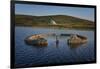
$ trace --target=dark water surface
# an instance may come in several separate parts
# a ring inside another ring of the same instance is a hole
[[[24,27],[15,27],[15,63],[16,67],[29,66],[35,66],[49,64],[55,64],[53,63],[57,64],[73,62],[77,62],[92,61],[95,59],[94,52],[94,31],[89,31],[75,30],[65,29],[61,29],[45,28],[40,28]],[[44,33],[48,33],[51,32],[58,34],[64,33],[69,34],[69,33],[73,34],[74,33],[86,36],[87,38],[88,36],[88,42],[85,44],[73,46],[71,46],[67,44],[67,40],[69,37],[64,36],[60,37],[59,35],[59,44],[57,45],[55,41],[56,41],[56,40],[55,36],[49,36],[46,38],[48,41],[48,46],[42,47],[33,46],[27,45],[24,41],[24,39],[28,36],[35,34]]]

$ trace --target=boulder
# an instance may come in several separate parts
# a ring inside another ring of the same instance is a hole
[[[73,35],[72,34],[68,40],[68,43],[74,44],[85,43],[87,42],[87,38],[83,36],[74,34]]]
[[[29,45],[42,46],[47,46],[48,44],[47,40],[44,38],[39,36],[38,38],[37,35],[33,35],[31,36],[26,38],[25,41],[28,45]]]

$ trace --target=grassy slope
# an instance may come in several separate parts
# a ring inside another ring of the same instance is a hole
[[[49,20],[50,22],[50,17],[54,20],[55,20],[57,24],[60,24],[57,26],[71,27],[82,27],[86,28],[84,27],[89,28],[94,28],[94,22],[82,19],[70,16],[61,15],[57,15],[45,16],[35,16],[21,15],[16,15],[15,18],[16,25],[23,26],[31,26],[44,25],[50,25]]]

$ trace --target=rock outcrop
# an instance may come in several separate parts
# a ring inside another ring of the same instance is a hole
[[[73,34],[73,36],[72,34],[68,40],[68,43],[74,44],[85,43],[87,42],[87,38],[84,36],[79,35],[75,34]]]
[[[25,39],[25,42],[30,45],[43,46],[47,46],[48,44],[47,40],[44,38],[42,37],[44,36],[38,35],[33,35],[28,37]]]

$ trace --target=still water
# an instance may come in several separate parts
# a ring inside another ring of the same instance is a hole
[[[94,53],[95,55],[94,50],[94,31],[87,30],[83,31],[85,30],[77,30],[69,29],[49,28],[39,28],[33,27],[35,28],[31,27],[15,27],[15,63],[16,67],[32,66],[45,65],[52,64],[56,64],[71,63],[69,62],[73,63],[78,62],[93,61],[95,58]],[[64,33],[67,34],[76,34],[74,33],[88,37],[88,42],[85,44],[75,46],[71,46],[67,44],[67,40],[69,37],[64,36],[60,37],[60,36],[58,37],[59,41],[59,44],[56,44],[56,37],[54,36],[50,36],[46,37],[46,38],[48,42],[48,46],[42,47],[40,47],[28,45],[24,42],[24,39],[28,36],[35,34],[46,33],[50,33],[50,32],[58,34]]]

